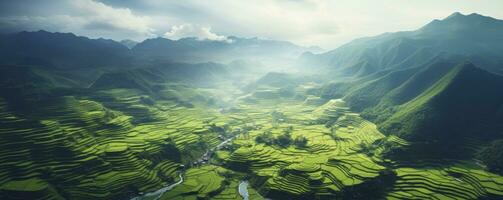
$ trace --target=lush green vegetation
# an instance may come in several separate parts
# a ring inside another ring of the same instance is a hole
[[[477,157],[483,162],[486,164],[489,170],[499,174],[503,174],[503,140],[496,140],[491,143],[491,145],[484,148],[479,152]]]
[[[265,197],[298,199],[327,198],[353,198],[375,196],[394,198],[407,198],[411,196],[430,195],[455,198],[464,195],[475,197],[488,197],[500,195],[502,183],[499,177],[473,165],[468,166],[464,161],[454,161],[455,165],[444,165],[439,161],[433,169],[428,161],[418,161],[413,163],[397,162],[385,155],[407,147],[412,144],[394,135],[385,136],[371,123],[350,110],[341,99],[323,100],[310,95],[317,84],[307,82],[295,83],[292,89],[293,95],[254,95],[266,89],[272,94],[281,91],[284,85],[260,81],[246,94],[240,94],[229,87],[225,89],[238,96],[231,108],[220,108],[211,100],[216,94],[213,90],[162,82],[152,83],[116,85],[107,87],[97,87],[88,92],[62,96],[52,96],[45,100],[27,99],[37,107],[27,112],[10,99],[1,99],[3,155],[1,193],[5,198],[94,199],[129,198],[160,189],[163,185],[178,182],[180,172],[184,180],[170,190],[159,194],[159,199],[241,199],[237,187],[240,180],[247,179],[251,184],[249,188],[250,199],[261,199]],[[231,136],[236,136],[230,143],[221,147],[208,160],[203,154]],[[138,82],[139,75],[128,75],[130,82]],[[453,191],[467,191],[465,195],[443,189],[449,187]],[[155,92],[148,90],[153,84],[158,85]],[[435,184],[421,186],[420,181]],[[31,149],[23,150],[27,145]]]
[[[450,162],[425,160],[405,161],[389,156],[415,145],[394,135],[384,136],[375,125],[350,110],[344,101],[337,99],[327,100],[317,99],[315,104],[309,94],[313,89],[313,83],[297,83],[293,88],[294,95],[255,95],[267,88],[270,94],[278,93],[284,86],[258,82],[248,93],[231,92],[238,96],[231,108],[221,108],[211,101],[215,94],[213,89],[196,88],[180,84],[160,82],[155,94],[137,85],[122,85],[109,88],[98,87],[86,93],[76,93],[71,96],[55,96],[45,100],[29,100],[39,105],[29,112],[19,108],[9,99],[1,99],[2,136],[1,193],[5,198],[37,198],[106,199],[113,198],[126,199],[159,189],[164,185],[179,181],[179,172],[184,180],[178,185],[159,195],[159,199],[241,199],[236,187],[240,180],[247,179],[251,184],[249,188],[250,199],[261,199],[267,197],[282,199],[344,198],[379,197],[406,199],[414,197],[458,198],[464,196],[472,198],[494,197],[502,194],[503,178],[466,161],[451,160]],[[233,135],[233,140],[205,158],[204,153]],[[143,83],[150,88],[153,83]],[[135,76],[128,76],[136,83]]]
[[[417,31],[385,35],[358,40],[321,56],[325,64],[338,65],[336,81],[329,83],[331,72],[320,76],[271,72],[265,74],[246,61],[234,61],[228,64],[208,63],[192,64],[174,63],[163,58],[162,49],[185,61],[192,59],[190,49],[200,46],[201,59],[230,58],[217,53],[232,53],[227,47],[236,46],[244,48],[239,57],[248,57],[247,49],[265,41],[235,38],[235,43],[210,42],[187,39],[176,41],[182,50],[171,49],[163,44],[174,42],[160,38],[145,41],[130,50],[113,41],[80,38],[70,34],[39,32],[1,36],[0,50],[13,49],[0,62],[0,199],[148,199],[175,200],[214,199],[218,200],[243,199],[239,185],[245,182],[249,199],[499,199],[503,196],[503,122],[503,77],[484,70],[468,62],[461,62],[455,53],[465,53],[471,59],[484,50],[481,39],[474,42],[478,50],[458,50],[444,43],[429,42],[445,38],[443,25],[464,30],[465,25],[456,23],[464,17],[456,15],[445,20],[432,23]],[[475,14],[470,20],[487,22],[475,24],[482,26],[492,20]],[[449,55],[429,54],[430,47],[448,51]],[[276,43],[274,47],[304,49],[288,43]],[[498,71],[493,60],[482,67],[493,72]],[[24,48],[17,49],[16,41],[24,38]],[[461,42],[464,34],[456,34],[452,41]],[[213,44],[222,49],[211,55]],[[43,46],[50,46],[49,51],[38,54]],[[271,56],[264,52],[259,58]],[[308,54],[313,59],[320,55]]]

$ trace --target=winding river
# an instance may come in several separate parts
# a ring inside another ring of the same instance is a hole
[[[177,182],[162,188],[156,191],[148,193],[146,193],[141,196],[135,197],[130,200],[142,200],[146,198],[153,198],[153,200],[157,200],[166,192],[170,190],[176,186],[180,184],[184,181],[182,174],[184,172],[180,172],[179,176],[180,180]]]
[[[184,181],[182,174],[183,174],[183,171],[179,173],[179,178],[181,179],[177,182],[162,188],[156,191],[143,194],[143,195],[132,198],[131,200],[139,200],[150,199],[157,200],[166,192],[170,190]],[[219,144],[214,148],[210,150],[212,152],[207,152],[206,155],[210,154],[215,151],[218,150],[224,145],[228,143],[234,139],[237,135],[235,135],[232,137],[227,139]],[[247,183],[244,187],[243,191],[246,192],[246,198],[242,195],[245,200],[248,200],[248,193],[247,188],[248,182],[244,181]],[[241,189],[243,182],[241,182],[239,186],[239,192],[241,195]]]
[[[248,190],[247,188],[249,184],[248,181],[241,181],[238,187],[239,194],[242,196],[243,200],[247,200],[249,199],[249,195]]]

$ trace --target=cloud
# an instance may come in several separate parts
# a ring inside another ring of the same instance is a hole
[[[201,38],[212,38],[208,36],[181,34],[179,35],[175,33],[174,27],[180,28],[181,24],[203,24],[218,32],[218,35],[233,35],[241,37],[256,37],[280,40],[287,40],[306,45],[334,44],[334,36],[339,36],[344,33],[344,28],[340,25],[340,21],[348,21],[345,19],[340,19],[333,14],[338,14],[333,9],[327,6],[325,1],[317,0],[258,0],[253,3],[246,1],[220,0],[208,1],[197,1],[193,0],[181,1],[177,1],[149,0],[141,1],[141,5],[136,1],[127,4],[122,0],[101,0],[109,4],[119,6],[128,6],[132,9],[143,14],[148,14],[155,19],[154,23],[157,30],[163,30],[161,34],[168,33],[164,37],[173,38],[177,38],[189,36],[198,36]],[[186,25],[183,29],[191,29],[190,25]],[[175,32],[185,32],[180,29]],[[201,32],[196,30],[191,30],[194,32]]]
[[[140,16],[133,14],[129,8],[114,8],[103,3],[90,0],[74,0],[70,1],[60,0],[51,1],[55,6],[45,11],[39,11],[35,13],[21,12],[14,15],[0,17],[0,22],[1,28],[5,31],[36,30],[41,29],[50,31],[67,32],[72,32],[91,37],[121,38],[123,39],[130,38],[134,39],[154,36],[154,29],[150,27],[150,18],[146,16]],[[35,3],[24,5],[33,8],[39,6],[35,1]],[[34,9],[25,9],[29,11]]]
[[[483,0],[479,1],[465,0],[426,0],[411,2],[399,0],[357,0],[257,0],[253,1],[217,0],[206,1],[196,0],[173,1],[157,0],[47,0],[0,1],[0,29],[18,29],[31,30],[41,28],[51,31],[73,32],[79,35],[110,38],[118,40],[127,39],[142,40],[149,37],[162,36],[174,39],[188,36],[203,39],[223,40],[224,36],[255,37],[291,41],[305,46],[318,45],[328,49],[337,47],[355,38],[376,35],[381,33],[416,29],[432,20],[445,17],[456,11],[467,13],[475,12],[503,19],[503,14],[500,10],[503,6],[503,0]]]
[[[79,9],[79,11],[83,13],[81,17],[85,17],[87,20],[84,25],[85,28],[98,28],[98,30],[108,29],[113,30],[119,30],[135,32],[141,34],[148,35],[154,30],[148,26],[149,21],[149,17],[138,16],[134,15],[129,8],[114,8],[104,4],[100,2],[96,2],[91,0],[77,0],[75,1],[71,1],[73,5]]]
[[[209,40],[223,41],[227,41],[227,37],[226,36],[218,35],[212,32],[211,31],[211,27],[208,27],[190,24],[183,24],[176,26],[172,26],[171,30],[165,33],[164,36],[165,37],[170,39],[177,40],[181,38],[192,37],[202,40],[206,39]]]

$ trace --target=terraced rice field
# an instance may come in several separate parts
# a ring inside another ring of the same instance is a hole
[[[252,184],[264,196],[280,199],[290,199],[341,198],[352,199],[362,195],[368,195],[368,189],[376,188],[383,191],[374,198],[401,199],[459,199],[498,198],[502,196],[503,186],[500,179],[503,177],[484,171],[480,166],[463,164],[468,161],[454,161],[455,166],[446,166],[441,162],[434,164],[427,161],[417,161],[414,166],[404,167],[405,163],[399,163],[382,158],[382,153],[392,146],[406,146],[410,143],[393,135],[387,137],[380,133],[374,124],[361,118],[357,113],[351,113],[341,100],[332,100],[320,106],[307,104],[306,102],[266,100],[262,99],[251,103],[243,103],[237,110],[243,114],[242,118],[252,120],[257,128],[239,136],[234,142],[235,150],[230,151],[224,150],[217,152],[218,159],[222,161],[224,167],[237,171],[252,174]],[[304,136],[309,140],[305,147],[269,145],[255,142],[255,138],[264,132],[270,132],[275,136],[280,135],[288,127],[293,127],[291,137]],[[280,120],[274,120],[266,113],[281,112],[284,117]]]
[[[31,113],[14,115],[4,101],[0,99],[0,140],[5,142],[0,142],[0,198],[41,199],[57,199],[61,198],[80,199],[124,199],[141,191],[145,192],[152,191],[175,179],[177,171],[181,169],[181,164],[189,164],[192,157],[199,157],[206,149],[199,144],[210,147],[215,146],[219,143],[218,134],[210,130],[211,119],[214,118],[212,111],[178,106],[172,102],[161,102],[162,107],[148,106],[140,103],[140,99],[134,91],[122,91],[105,101],[98,102],[94,99],[83,99],[70,96],[53,99]],[[140,109],[154,120],[137,119],[135,113]],[[109,105],[111,101],[116,105]],[[38,113],[47,113],[39,116]],[[183,154],[179,152],[191,152]]]
[[[124,89],[103,90],[91,96],[79,97],[72,96],[60,97],[48,101],[29,113],[16,113],[0,98],[0,150],[0,199],[129,199],[143,193],[155,191],[178,180],[178,173],[183,171],[183,182],[160,196],[161,200],[188,199],[242,199],[238,192],[238,185],[241,180],[249,180],[249,199],[256,200],[267,198],[280,199],[369,199],[376,198],[399,199],[454,199],[501,198],[503,194],[503,177],[488,172],[471,161],[452,161],[448,164],[438,161],[419,160],[411,163],[397,162],[384,157],[384,153],[395,147],[406,147],[410,143],[396,136],[386,136],[379,132],[376,125],[351,112],[342,100],[325,101],[313,96],[301,100],[294,98],[283,98],[273,89],[269,89],[237,99],[232,108],[222,109],[201,104],[187,105],[177,100],[165,99],[150,103],[145,103],[149,96],[134,90]],[[224,145],[202,162],[201,156],[231,136],[236,136],[228,145]],[[269,134],[275,142],[258,142],[257,138]],[[292,141],[285,145],[278,142],[280,137],[288,134]],[[306,143],[296,144],[297,138],[305,138]],[[190,95],[169,91],[186,98]]]
[[[432,199],[475,199],[483,197],[491,197],[495,199],[500,198],[503,194],[503,177],[481,170],[465,164],[460,163],[456,165],[448,167],[426,168],[428,169],[414,168],[399,168],[395,169],[398,179],[392,189],[387,195],[388,199],[423,199],[427,198]]]
[[[341,100],[333,100],[320,107],[307,105],[303,102],[294,101],[276,102],[264,100],[257,104],[245,104],[238,109],[248,118],[252,118],[258,128],[240,136],[233,142],[238,148],[232,152],[221,151],[217,154],[226,167],[238,171],[253,173],[260,187],[260,191],[268,196],[279,197],[287,196],[294,197],[302,196],[306,198],[316,196],[334,197],[344,189],[378,177],[380,171],[385,169],[378,160],[361,152],[361,144],[370,145],[375,141],[384,137],[373,124],[364,120],[354,113],[350,113]],[[308,141],[307,146],[301,148],[291,145],[285,148],[276,145],[258,144],[253,139],[265,131],[270,132],[274,135],[279,135],[288,127],[292,127],[291,138],[305,136]],[[285,117],[277,122],[273,122],[269,113],[274,112],[281,112]],[[331,120],[335,121],[330,128],[324,124]]]

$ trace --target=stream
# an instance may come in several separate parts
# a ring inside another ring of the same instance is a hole
[[[153,200],[157,200],[166,192],[170,190],[176,186],[180,184],[184,181],[182,174],[184,172],[180,172],[179,176],[180,180],[177,182],[162,188],[156,191],[148,193],[146,193],[141,196],[135,197],[130,200],[142,200],[148,198],[153,198]]]
[[[247,200],[249,199],[249,195],[248,190],[247,188],[249,184],[248,181],[241,181],[238,187],[239,194],[242,196],[243,200]]]
[[[184,181],[182,174],[183,174],[183,171],[179,173],[180,180],[177,182],[162,188],[156,191],[143,194],[143,195],[135,197],[129,200],[139,200],[150,199],[157,200],[166,192],[170,190]],[[248,193],[247,189],[248,183],[247,181],[242,181],[239,186],[239,192],[243,197],[246,200],[248,200]],[[211,151],[205,153],[205,155],[210,155],[215,151],[220,149],[220,148],[234,139],[237,135],[234,135],[234,136],[223,141],[214,148],[210,150]],[[245,183],[244,188],[245,189],[242,189],[242,185],[244,183]],[[242,195],[246,194],[246,197]],[[243,190],[243,194],[242,194],[242,190]]]

